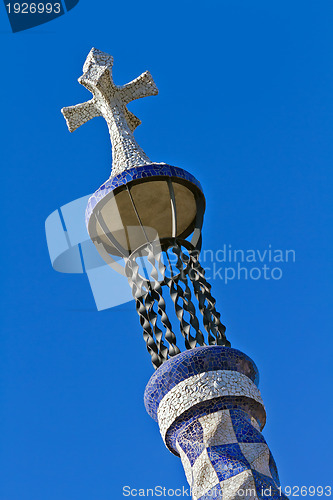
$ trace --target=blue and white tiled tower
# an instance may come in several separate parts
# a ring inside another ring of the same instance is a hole
[[[152,162],[135,140],[132,132],[142,122],[126,108],[132,100],[159,93],[149,71],[124,86],[115,86],[112,77],[113,57],[92,48],[85,63],[79,82],[92,92],[93,98],[88,102],[62,109],[71,132],[94,116],[103,116],[108,124],[112,145],[113,166],[110,177],[89,200],[86,212],[86,224],[90,236],[105,261],[128,279],[136,303],[145,342],[155,370],[145,390],[145,405],[150,416],[158,422],[163,441],[172,453],[180,457],[195,500],[279,499],[286,498],[281,492],[277,468],[269,448],[261,432],[266,422],[265,408],[258,388],[258,370],[253,361],[246,355],[230,346],[204,271],[200,264],[201,232],[205,207],[205,199],[200,183],[186,170],[159,162]]]
[[[279,479],[275,461],[261,432],[265,424],[266,416],[264,405],[258,387],[258,369],[250,358],[238,350],[221,346],[206,346],[193,349],[179,354],[162,365],[150,379],[145,392],[145,403],[147,411],[158,423],[163,440],[170,451],[181,458],[187,479],[191,487],[193,499],[239,499],[286,498],[281,494]]]

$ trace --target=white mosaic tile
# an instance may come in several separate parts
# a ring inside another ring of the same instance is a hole
[[[244,499],[249,500],[258,500],[257,492],[255,484],[251,470],[246,470],[237,475],[230,478],[220,483],[222,490],[222,496],[223,500],[240,500]]]
[[[192,469],[191,464],[187,456],[181,447],[177,442],[176,446],[180,456],[184,470],[187,481],[192,488]]]
[[[193,481],[192,490],[193,498],[196,499],[201,497],[215,486],[219,484],[219,480],[216,472],[208,456],[206,448],[202,453],[197,459],[194,464],[192,468],[193,472]]]
[[[257,421],[254,417],[251,417],[251,425],[257,430],[260,432],[260,427]]]
[[[252,469],[269,477],[272,478],[272,476],[269,468],[269,464],[270,452],[267,444],[263,443],[238,443],[241,449],[243,454],[250,464]]]
[[[198,418],[201,424],[203,429],[203,442],[206,447],[220,445],[225,444],[236,443],[238,442],[234,431],[230,415],[229,410],[223,410]]]

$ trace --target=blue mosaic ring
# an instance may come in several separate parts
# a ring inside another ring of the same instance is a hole
[[[159,405],[164,396],[179,383],[195,375],[220,370],[224,370],[235,371],[246,376],[257,386],[259,382],[259,372],[254,362],[246,355],[237,349],[221,346],[205,346],[185,351],[170,359],[164,363],[154,372],[147,385],[144,396],[145,407],[149,415],[157,422],[157,413]]]

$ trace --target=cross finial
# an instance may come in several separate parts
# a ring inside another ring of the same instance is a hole
[[[111,138],[113,162],[111,176],[116,175],[122,171],[133,167],[151,163],[148,157],[134,139],[133,132],[141,122],[136,116],[127,109],[126,105],[135,99],[158,94],[158,90],[149,71],[144,72],[140,76],[124,86],[116,86],[113,81],[112,74],[113,57],[94,48],[90,52],[83,66],[83,75],[78,79],[79,83],[86,87],[93,95],[93,99],[84,103],[64,108],[61,110],[66,120],[69,130],[72,132],[92,118],[99,116],[103,116],[107,122]]]

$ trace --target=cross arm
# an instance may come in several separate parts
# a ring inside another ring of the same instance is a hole
[[[146,71],[138,77],[132,81],[126,84],[119,89],[123,102],[127,104],[133,100],[148,96],[157,95],[158,91],[157,87],[149,71]]]
[[[65,107],[61,111],[65,118],[69,131],[73,132],[82,125],[91,119],[95,117],[102,116],[100,111],[95,104],[94,99],[90,100],[90,101],[73,106]]]

